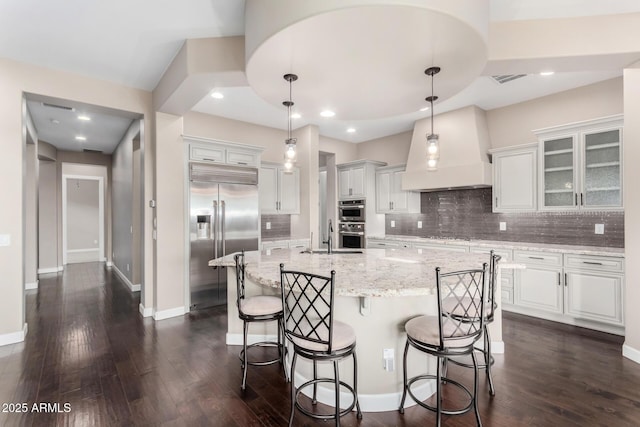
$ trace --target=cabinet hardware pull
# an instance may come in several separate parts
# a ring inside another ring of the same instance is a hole
[[[575,194],[575,206],[579,205],[578,204],[578,196],[576,192]]]
[[[498,207],[498,197],[496,197],[495,200],[495,206]]]
[[[584,206],[584,195],[582,192],[580,195],[581,205]]]
[[[567,273],[564,273],[564,282],[566,288],[568,286],[567,281]]]
[[[391,210],[391,202],[389,202],[389,210]]]
[[[391,202],[391,208],[393,211],[394,207],[394,202]]]
[[[558,273],[558,286],[561,286],[561,273]]]
[[[215,162],[216,161],[215,159],[207,158],[203,158],[203,160],[207,161],[211,161]]]
[[[238,165],[248,165],[248,163],[246,162],[237,162]]]
[[[603,266],[602,265],[604,264],[600,262],[583,261],[584,264],[597,265]]]
[[[539,260],[543,260],[545,259],[544,257],[540,257],[528,256],[528,258],[533,259]]]

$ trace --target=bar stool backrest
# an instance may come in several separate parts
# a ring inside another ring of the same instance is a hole
[[[304,272],[284,270],[284,265],[280,263],[281,281],[281,291],[284,314],[284,332],[286,337],[295,343],[300,340],[316,344],[326,349],[326,352],[331,353],[333,338],[333,314],[335,271],[331,271],[328,277]]]
[[[485,274],[487,270],[486,262],[481,269],[474,269],[444,273],[440,273],[440,268],[436,268],[436,276],[439,317],[440,348],[445,348],[447,343],[456,340],[468,342],[472,345],[482,334],[485,318],[485,291],[486,287]],[[455,301],[454,305],[450,301]],[[447,303],[443,304],[446,299]]]
[[[236,278],[237,292],[236,303],[240,314],[243,314],[241,307],[242,307],[241,300],[243,300],[245,296],[245,257],[244,250],[234,256],[235,261],[236,273]]]

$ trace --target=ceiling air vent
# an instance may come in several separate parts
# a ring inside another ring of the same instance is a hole
[[[69,111],[75,111],[75,108],[71,107],[64,106],[42,102],[42,105],[45,107],[54,108]]]
[[[499,84],[504,84],[509,82],[526,76],[526,74],[519,74],[517,75],[497,75],[491,76],[493,80]]]
[[[99,150],[85,149],[87,148],[83,149],[83,152],[90,153],[104,154],[103,153],[103,151]]]

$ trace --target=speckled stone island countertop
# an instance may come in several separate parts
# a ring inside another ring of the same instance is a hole
[[[435,293],[435,268],[440,266],[443,272],[479,268],[490,259],[486,254],[464,253],[442,250],[402,248],[384,249],[363,249],[361,254],[334,253],[329,255],[325,253],[303,253],[299,248],[267,251],[253,251],[245,253],[246,268],[245,273],[249,279],[261,285],[279,288],[280,284],[279,264],[283,263],[286,269],[318,274],[328,276],[331,270],[336,270],[336,296],[371,297],[387,297],[429,295]],[[232,254],[209,262],[209,266],[236,266]],[[509,268],[515,266],[503,263],[500,268]]]
[[[417,243],[432,243],[457,246],[465,246],[484,247],[494,249],[503,249],[524,250],[559,253],[570,253],[579,255],[612,256],[624,257],[624,248],[567,245],[534,243],[528,243],[505,241],[472,240],[423,238],[412,236],[388,235],[386,236],[367,236],[368,239],[375,239],[391,241],[397,241]]]

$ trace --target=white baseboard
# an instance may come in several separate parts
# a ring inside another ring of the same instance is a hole
[[[401,390],[400,392],[381,394],[357,394],[362,412],[378,412],[397,411],[399,407],[402,395]],[[413,386],[412,390],[416,397],[423,401],[433,395],[436,391],[435,380],[429,380],[422,384],[414,387]],[[333,388],[319,386],[317,389],[317,401],[327,405],[333,407],[335,402],[335,394]],[[352,402],[352,397],[350,392],[340,392],[340,398],[341,406],[347,406]],[[298,373],[295,373],[295,384],[298,386],[309,380]],[[404,406],[406,408],[416,405],[416,403],[408,393]],[[311,398],[313,387],[307,387],[301,392]],[[345,381],[350,384],[350,378],[340,378]]]
[[[33,290],[38,289],[39,282],[37,279],[35,282],[27,283],[25,283],[25,290]]]
[[[132,282],[116,267],[118,266],[113,265],[113,268],[116,273],[129,289],[132,292],[137,292],[141,290],[141,285],[137,284],[137,285],[132,284]]]
[[[640,350],[635,349],[630,346],[626,344],[624,344],[622,348],[622,352],[623,356],[639,364],[640,364]]]
[[[56,273],[64,270],[62,266],[58,266],[58,267],[45,268],[41,268],[37,270],[37,274],[41,274]]]
[[[253,344],[259,342],[270,341],[277,342],[277,335],[274,334],[272,335],[248,334],[247,339],[248,345]],[[226,345],[243,345],[243,335],[239,333],[226,333]]]
[[[143,304],[141,302],[139,305],[139,310],[140,314],[144,317],[149,317],[153,316],[154,312],[153,313],[153,308],[145,308]]]
[[[154,320],[158,321],[170,318],[182,316],[186,313],[185,307],[181,306],[182,307],[177,307],[170,309],[160,311],[156,311],[153,315]]]
[[[492,354],[504,354],[505,352],[505,346],[504,341],[492,341],[491,344],[491,350]]]
[[[28,327],[27,323],[24,323],[23,330],[11,333],[0,335],[0,346],[12,344],[24,341],[28,331]]]

